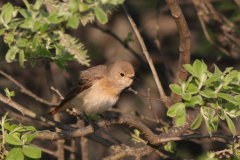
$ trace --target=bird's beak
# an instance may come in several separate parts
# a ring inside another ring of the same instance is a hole
[[[141,81],[135,76],[130,76],[132,77],[128,77],[131,79]]]

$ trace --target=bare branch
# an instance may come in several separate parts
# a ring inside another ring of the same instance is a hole
[[[147,96],[149,95],[142,94],[135,90],[134,90],[130,87],[129,86],[128,91],[130,91],[139,96],[140,96],[154,100],[158,101],[163,102],[163,99],[154,98]]]
[[[7,97],[6,97],[1,94],[0,95],[0,101],[1,101],[6,104],[7,104],[13,108],[19,111],[24,115],[26,115],[32,118],[34,118],[41,121],[46,123],[52,126],[57,127],[64,130],[73,131],[78,129],[73,127],[72,127],[68,125],[61,123],[55,121],[47,118],[41,115],[35,113],[25,108],[12,100],[9,101]],[[86,135],[85,137],[102,144],[103,145],[109,148],[111,146],[115,144],[110,141],[105,139],[94,134],[88,134],[90,135]],[[92,132],[91,130],[90,132],[92,133],[93,130],[91,125]]]
[[[139,61],[140,62],[142,63],[140,64],[146,65],[145,61],[143,60],[141,56],[130,47],[127,42],[125,42],[118,37],[115,33],[108,29],[105,29],[98,25],[97,25],[96,21],[93,25],[94,28],[98,29],[103,32],[111,36],[124,46],[124,48],[130,51]]]
[[[61,100],[62,99],[63,101],[64,98],[61,93],[60,93],[58,89],[56,89],[52,86],[51,85],[51,90],[55,91],[59,96]]]
[[[21,88],[21,92],[25,93],[26,94],[35,99],[35,100],[48,105],[53,106],[57,106],[58,104],[59,103],[55,103],[47,101],[39,97],[33,93],[29,90],[24,87],[24,86],[19,83],[13,78],[9,75],[0,70],[0,74],[1,74],[7,78],[15,84]]]
[[[180,54],[179,58],[178,71],[176,75],[174,83],[177,84],[179,84],[178,80],[180,79],[185,82],[188,74],[187,70],[183,67],[184,64],[188,64],[190,61],[190,34],[186,21],[182,12],[181,9],[176,1],[177,0],[165,0],[167,3],[170,9],[172,15],[175,19],[176,24],[178,28],[180,37],[180,46],[179,48]],[[171,92],[170,103],[174,104],[181,101],[181,96],[173,92]]]
[[[167,97],[163,89],[157,73],[151,58],[148,52],[145,44],[139,32],[135,23],[129,13],[125,5],[124,4],[122,5],[126,14],[133,29],[138,39],[143,51],[144,55],[145,55],[148,62],[150,66],[151,70],[153,74],[154,79],[156,83],[160,94],[160,98],[164,100],[164,102],[168,109],[170,107],[168,103],[166,102],[167,98]]]

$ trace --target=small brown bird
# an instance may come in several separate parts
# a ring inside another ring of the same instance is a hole
[[[135,76],[135,72],[133,66],[129,62],[123,61],[117,61],[109,66],[103,65],[99,65],[80,72],[80,82],[69,92],[64,100],[60,103],[58,107],[52,109],[47,115],[52,115],[59,111],[65,110],[71,108],[73,108],[77,113],[80,112],[93,115],[105,111],[111,107],[116,103],[119,98],[120,93],[127,87],[128,87],[132,84],[134,79],[138,79]]]

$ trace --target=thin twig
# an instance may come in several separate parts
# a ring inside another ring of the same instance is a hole
[[[142,94],[135,90],[134,90],[130,87],[129,86],[128,91],[130,91],[139,96],[145,97],[145,98],[158,101],[161,102],[165,101],[162,99],[154,98],[147,96],[149,95]]]
[[[159,119],[156,112],[152,106],[151,99],[150,100],[151,94],[151,90],[152,89],[148,88],[148,95],[149,99],[148,97],[149,103],[149,109],[152,110],[152,111],[154,115],[157,120],[158,124],[160,121]]]
[[[0,74],[1,74],[7,78],[15,84],[21,88],[21,92],[25,93],[26,94],[35,99],[35,100],[50,106],[57,106],[58,104],[59,103],[55,103],[47,101],[39,97],[35,94],[31,92],[31,91],[27,89],[22,85],[19,83],[13,78],[7,74],[0,70]]]
[[[60,99],[62,99],[63,101],[64,98],[61,93],[60,93],[58,89],[56,89],[52,86],[51,85],[51,89],[57,93],[59,95]]]
[[[94,28],[98,29],[103,32],[111,36],[124,46],[124,48],[130,51],[141,63],[141,64],[146,65],[145,61],[142,59],[142,57],[129,46],[128,43],[120,39],[115,33],[108,29],[105,29],[98,25],[96,24],[98,23],[94,23],[93,26]]]
[[[138,39],[143,51],[144,55],[145,55],[148,62],[150,66],[151,70],[153,74],[154,79],[157,85],[158,90],[160,94],[160,98],[164,100],[164,102],[168,108],[171,107],[167,104],[166,99],[167,101],[167,97],[163,89],[157,73],[151,58],[148,52],[145,44],[139,32],[135,23],[130,15],[130,14],[126,6],[124,4],[122,5],[125,12],[134,31]]]
[[[152,111],[154,115],[157,120],[157,123],[159,123],[161,127],[163,132],[165,131],[164,127],[163,126],[160,122],[160,121],[159,117],[158,117],[156,112],[152,106],[151,99],[150,100],[151,94],[151,90],[152,89],[148,88],[148,95],[149,99],[148,97],[149,103],[149,109],[152,110]]]
[[[214,42],[212,40],[209,35],[207,30],[205,24],[201,15],[197,14],[201,25],[203,29],[203,31],[207,39],[212,45],[220,50],[224,53],[228,55],[229,57],[231,54],[229,52],[222,47],[218,45]]]

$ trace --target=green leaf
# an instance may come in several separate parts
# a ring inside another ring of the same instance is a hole
[[[212,136],[212,129],[208,121],[206,120],[205,120],[208,132],[210,136],[211,138]]]
[[[52,57],[51,53],[47,48],[43,47],[41,47],[41,56],[46,57],[52,58],[50,57]]]
[[[192,124],[190,128],[190,129],[194,130],[200,127],[200,126],[202,122],[202,115],[200,112],[197,117],[193,123]]]
[[[17,46],[20,47],[25,47],[27,42],[28,42],[28,39],[26,38],[19,38],[17,41]]]
[[[30,59],[31,66],[33,67],[37,64],[36,63],[35,59]]]
[[[43,1],[41,0],[37,0],[33,7],[34,10],[39,10],[41,8]]]
[[[5,137],[5,141],[10,144],[15,145],[23,145],[23,142],[15,136],[11,135],[6,135]]]
[[[22,143],[25,144],[27,141],[29,136],[29,132],[24,134],[23,134],[21,138]]]
[[[227,67],[225,71],[223,73],[225,74],[229,72],[234,68],[232,67]]]
[[[191,99],[191,94],[187,93],[185,94],[183,94],[182,97],[184,100],[190,101]]]
[[[127,38],[123,41],[127,43],[133,41],[132,36],[132,32],[130,32],[129,34],[128,32]]]
[[[187,65],[183,65],[186,70],[188,70],[189,73],[198,78],[199,78],[199,75],[196,71],[190,64],[185,64]]]
[[[48,17],[47,19],[49,19],[47,20],[54,24],[58,24],[59,23],[63,20],[62,17],[59,17],[57,12],[53,12],[55,13],[51,13]]]
[[[24,156],[22,152],[22,150],[20,146],[15,146],[9,153],[6,158],[6,160],[24,160]]]
[[[199,92],[198,88],[194,85],[195,84],[190,83],[186,91],[187,91],[187,93],[191,94],[195,94]]]
[[[20,25],[21,28],[28,29],[32,29],[34,27],[35,23],[34,19],[30,17],[29,17],[25,19],[24,23]]]
[[[69,9],[71,13],[74,13],[78,11],[79,7],[79,0],[70,0],[69,5]]]
[[[240,101],[240,95],[237,95],[233,97],[236,99],[239,103]]]
[[[23,1],[25,4],[28,10],[32,10],[31,9],[30,5],[27,0],[23,0]]]
[[[186,106],[182,103],[177,103],[175,104],[168,109],[167,115],[171,117],[175,117],[177,115],[177,111],[179,110],[183,110],[181,109],[185,107]]]
[[[212,99],[209,99],[209,101],[210,105],[214,108],[218,108],[218,104],[216,100]]]
[[[173,92],[179,95],[183,95],[182,90],[180,86],[176,84],[171,84],[170,87]]]
[[[21,14],[25,19],[29,17],[31,17],[31,13],[26,9],[20,9],[20,11],[19,11]]]
[[[9,32],[5,38],[10,45],[14,40],[14,32],[12,31],[10,32]]]
[[[6,28],[4,28],[0,30],[0,37],[6,30]]]
[[[11,48],[10,48],[5,56],[5,58],[7,62],[11,62],[15,60],[16,53],[19,52],[19,49],[15,47]]]
[[[235,98],[228,94],[222,93],[217,93],[217,96],[226,100],[233,103],[238,103],[238,99],[237,101]]]
[[[215,69],[214,75],[217,75],[222,74],[222,73],[216,65],[214,63]]]
[[[205,63],[200,61],[201,60],[195,60],[193,64],[193,67],[200,77],[202,77],[203,73],[207,71],[207,68]]]
[[[97,18],[100,23],[104,24],[108,22],[108,18],[106,14],[103,10],[103,9],[97,6],[95,7],[94,8],[94,12]]]
[[[29,144],[25,145],[22,147],[22,150],[23,154],[27,156],[27,157],[34,158],[41,158],[41,149],[35,147]]]
[[[212,82],[216,81],[216,80],[220,79],[221,76],[223,76],[223,74],[218,74],[220,75],[215,75],[208,79],[203,83],[203,85],[207,85],[211,83]]]
[[[185,109],[183,113],[180,117],[179,115],[176,120],[176,124],[178,127],[184,124],[186,115],[186,111]]]
[[[15,96],[15,92],[13,91],[11,91],[10,94],[11,97]]]
[[[54,61],[57,65],[57,66],[63,70],[66,70],[65,65],[64,65],[58,60],[54,60]]]
[[[41,24],[40,32],[43,33],[45,33],[46,29],[47,31],[48,25],[47,23],[43,23],[45,24]]]
[[[79,10],[81,12],[83,12],[89,9],[89,7],[86,3],[82,3],[81,5],[80,3]]]
[[[236,131],[235,126],[231,119],[226,115],[226,118],[229,129],[232,131],[234,137],[236,135]]]
[[[236,117],[240,116],[240,109],[238,112],[237,110]]]
[[[33,28],[32,27],[32,32],[36,32],[40,30],[41,26],[42,25],[38,22],[35,22]]]
[[[30,143],[35,137],[38,133],[41,133],[38,131],[36,132],[35,132],[29,135],[28,136],[26,143]]]
[[[1,17],[4,18],[5,23],[8,24],[11,20],[12,19],[13,7],[10,3],[5,4],[2,8]]]
[[[24,68],[25,68],[24,63],[24,59],[25,55],[24,54],[24,50],[22,48],[19,53],[19,62],[21,67]]]
[[[101,117],[100,116],[88,114],[89,115],[87,115],[90,120],[95,120],[93,121],[100,119]]]
[[[199,95],[192,97],[190,101],[186,101],[184,104],[189,107],[193,107],[197,104],[200,104],[201,100],[202,102],[202,97]]]
[[[68,26],[74,29],[77,29],[79,25],[79,19],[75,13],[74,15],[70,17],[67,23],[67,27]]]
[[[135,135],[139,137],[140,135],[140,131],[136,129],[133,130]]]
[[[10,92],[8,88],[5,88],[4,91],[5,91],[5,95],[9,98],[10,98]]]
[[[207,90],[202,90],[204,91],[200,91],[199,94],[205,97],[210,98],[217,98],[216,92],[215,94],[213,91]]]
[[[212,120],[212,125],[211,123],[213,130],[213,131],[217,131],[218,125],[218,116],[215,116]]]
[[[38,34],[36,34],[33,39],[32,43],[32,47],[33,49],[37,49],[38,44],[39,46],[38,39],[39,41],[38,36],[39,38]]]
[[[206,114],[208,114],[208,118],[211,119],[213,118],[215,114],[215,110],[211,108],[206,108],[208,113]]]

